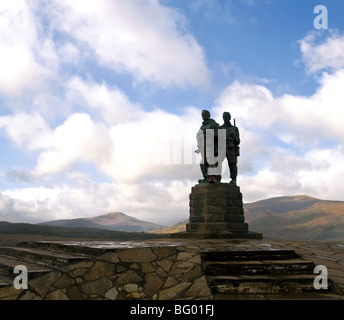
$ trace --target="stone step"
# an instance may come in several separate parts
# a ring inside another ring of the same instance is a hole
[[[62,253],[66,253],[89,257],[92,256],[98,256],[103,254],[109,251],[109,250],[105,248],[101,248],[93,247],[71,244],[67,241],[68,242],[38,241],[36,242],[23,242],[17,243],[16,247],[25,248],[32,248],[36,249],[47,250],[50,252],[54,251]]]
[[[213,294],[285,294],[308,293],[316,293],[320,294],[331,293],[333,292],[330,281],[327,290],[322,289],[317,291],[314,287],[314,283],[315,275],[289,275],[288,277],[282,276],[272,276],[224,276],[208,277],[209,286]]]
[[[292,259],[288,260],[278,260],[250,261],[242,261],[220,262],[212,262],[204,263],[203,266],[206,275],[210,276],[215,275],[262,275],[266,274],[273,275],[306,274],[313,274],[314,268],[314,264],[315,263],[298,259]]]
[[[293,250],[257,250],[251,251],[247,251],[216,251],[202,252],[202,261],[241,261],[264,260],[278,260],[297,259],[301,257]]]
[[[219,293],[213,295],[213,300],[289,300],[287,301],[296,300],[298,301],[303,300],[310,300],[312,301],[319,300],[323,301],[328,300],[337,300],[344,301],[344,296],[332,293],[322,293],[312,292],[294,293],[290,293],[268,294],[236,294],[238,293],[230,294]]]
[[[23,259],[16,259],[11,257],[5,256],[0,254],[0,273],[11,279],[12,279],[17,275],[15,274],[14,273],[14,268],[19,265],[23,265],[27,268],[28,272],[28,279],[32,279],[47,273],[53,270],[51,267],[37,264],[32,262],[26,261]]]
[[[70,264],[79,262],[90,259],[90,257],[61,252],[44,250],[36,248],[14,247],[0,247],[0,254],[5,255],[9,257],[17,258],[21,260],[30,261],[42,265],[47,265],[51,267],[61,267]]]

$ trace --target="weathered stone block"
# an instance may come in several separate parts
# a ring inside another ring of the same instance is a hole
[[[108,299],[112,300],[116,300],[117,297],[119,292],[116,287],[114,287],[112,288],[106,292],[105,297]]]
[[[175,248],[171,247],[153,247],[152,249],[155,255],[159,257],[160,258],[164,258],[169,256],[175,254],[176,251]]]
[[[103,260],[108,262],[115,263],[119,262],[119,257],[118,259],[117,253],[113,252],[108,252],[103,255],[99,257],[99,260]]]
[[[45,297],[46,294],[50,288],[55,282],[56,280],[60,278],[61,274],[60,270],[57,272],[51,272],[43,276],[36,279],[30,280],[29,284],[41,297]]]
[[[91,261],[82,261],[82,262],[69,265],[62,268],[63,271],[68,272],[77,269],[84,268],[88,268],[92,266],[93,264],[93,262]]]
[[[62,288],[70,286],[74,284],[75,282],[75,280],[73,278],[66,274],[63,274],[61,278],[60,278],[55,282],[54,286],[58,288]]]
[[[211,297],[211,291],[207,284],[205,277],[206,276],[201,276],[200,278],[196,279],[190,288],[185,294],[187,296],[193,297],[197,296],[204,297]]]
[[[145,247],[143,248],[135,248],[120,250],[118,250],[117,254],[120,259],[124,262],[150,262],[156,259],[156,255],[152,252],[151,248]]]
[[[190,282],[182,282],[180,283],[167,289],[160,291],[159,296],[159,300],[166,300],[175,299],[179,297],[191,284]]]
[[[195,253],[189,252],[185,252],[181,251],[183,252],[179,252],[177,256],[177,259],[175,260],[187,260],[191,258],[195,255]]]
[[[97,261],[92,267],[91,269],[87,271],[84,275],[85,280],[87,281],[91,280],[95,280],[105,276],[109,276],[113,274],[114,270],[114,264],[112,263],[105,262],[101,261]]]
[[[208,214],[206,217],[206,222],[244,222],[244,216],[241,214]]]
[[[80,284],[82,291],[88,294],[105,295],[112,286],[112,280],[111,282],[108,278],[104,277],[104,278],[92,281],[86,282]]]
[[[51,300],[69,300],[68,296],[62,291],[59,289],[56,290],[50,293],[46,296],[46,299]]]
[[[173,264],[173,261],[168,259],[164,259],[166,260],[158,261],[159,266],[166,272],[169,272]]]
[[[67,287],[66,290],[66,294],[69,298],[71,300],[84,300],[88,298],[88,297],[81,289],[81,285],[72,285],[74,286]]]
[[[235,231],[233,230],[247,231],[248,227],[247,223],[235,222],[210,222],[208,223],[200,223],[198,227],[199,232],[200,231]]]
[[[120,275],[117,280],[117,282],[119,285],[123,285],[129,283],[135,283],[141,281],[142,281],[141,275],[140,277],[136,272],[132,270],[127,270],[129,271],[126,271],[121,274]]]
[[[145,285],[148,296],[151,296],[159,291],[163,284],[163,282],[159,276],[153,273],[149,274],[148,273],[145,277]]]
[[[202,272],[201,265],[198,265],[196,266],[190,270],[186,272],[179,277],[179,280],[186,281],[195,281],[193,280],[201,276]]]
[[[177,284],[179,282],[175,277],[171,276],[169,276],[166,280],[163,286],[165,288],[167,288]]]
[[[247,223],[237,222],[209,222],[205,223],[188,223],[186,226],[188,232],[207,232],[211,231],[215,232],[236,231],[247,231],[248,227]]]
[[[8,298],[6,297],[11,297],[13,296],[15,300],[19,294],[24,290],[22,289],[18,289],[20,290],[15,289],[14,286],[7,286],[9,287],[2,288],[0,292],[0,299],[2,300]]]
[[[37,297],[38,297],[37,295],[31,292],[27,291],[24,295],[19,298],[19,300],[33,300]]]
[[[154,266],[150,263],[142,263],[141,266],[142,272],[146,273],[153,272],[155,270]]]
[[[134,292],[138,290],[138,285],[135,283],[128,283],[130,284],[125,284],[124,286],[124,290],[129,293]]]
[[[83,274],[90,269],[86,268],[79,268],[81,269],[76,269],[69,272],[69,275],[74,278],[77,277],[81,276]]]

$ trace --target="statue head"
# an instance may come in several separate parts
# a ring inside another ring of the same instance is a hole
[[[223,119],[225,123],[229,123],[231,119],[231,114],[228,112],[224,112],[223,115]]]
[[[202,119],[205,120],[206,120],[210,118],[210,112],[207,110],[203,110],[202,113]]]

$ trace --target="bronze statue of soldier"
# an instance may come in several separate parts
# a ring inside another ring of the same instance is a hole
[[[219,163],[215,163],[218,151],[218,145],[217,141],[218,131],[219,125],[214,119],[210,118],[210,112],[207,110],[202,110],[202,116],[203,122],[196,136],[197,140],[197,148],[196,153],[201,153],[202,159],[200,165],[203,178],[198,181],[200,183],[213,183],[220,182],[221,178],[221,172],[217,174],[209,174],[209,168],[217,169]],[[207,130],[211,128],[213,130]]]
[[[230,177],[231,179],[230,184],[236,185],[237,176],[238,172],[237,165],[237,158],[240,154],[240,148],[239,146],[240,142],[240,138],[239,131],[235,124],[235,119],[234,122],[234,126],[230,123],[231,117],[230,112],[224,112],[223,115],[224,124],[218,128],[226,130],[226,156],[230,172]]]

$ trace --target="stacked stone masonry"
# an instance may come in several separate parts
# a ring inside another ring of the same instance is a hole
[[[262,234],[258,233],[250,232],[248,225],[245,221],[242,194],[239,187],[235,185],[227,183],[216,183],[214,184],[202,184],[196,185],[191,189],[189,207],[189,221],[186,226],[186,232],[172,234],[171,238],[185,238],[204,239],[219,238],[223,239],[230,238],[262,238]]]
[[[88,300],[96,299],[117,300],[140,299],[158,300],[182,299],[211,299],[211,294],[201,270],[200,252],[194,247],[145,247],[113,250],[94,258],[66,266],[29,281],[29,286],[27,290],[18,290],[11,286],[0,289],[0,299],[24,299],[34,300],[38,299],[55,300]]]
[[[329,278],[335,281],[339,291],[344,294],[344,247],[342,243],[295,242],[272,240],[190,240],[162,239],[153,241],[104,244],[94,243],[75,243],[71,244],[39,243],[40,247],[45,245],[47,252],[57,252],[65,247],[71,255],[75,247],[75,254],[84,255],[85,260],[67,264],[63,266],[55,265],[52,270],[42,275],[29,280],[28,289],[16,290],[13,285],[1,286],[0,280],[0,300],[128,300],[132,299],[136,300],[215,299],[210,289],[202,266],[201,259],[202,252],[209,251],[236,250],[266,250],[293,249],[306,259],[315,263],[327,266]],[[40,264],[37,256],[33,261]],[[27,259],[20,262],[25,265]]]
[[[199,232],[214,232],[232,230],[248,230],[248,225],[245,223],[242,196],[239,187],[233,185],[220,183],[222,184],[213,184],[199,185],[192,187],[192,191],[190,195],[190,215],[189,222],[186,227],[188,232],[198,231]]]

